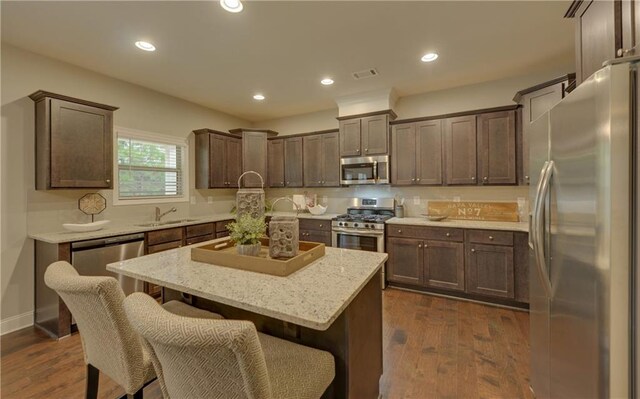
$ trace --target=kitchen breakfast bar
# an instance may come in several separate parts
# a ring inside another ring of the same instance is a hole
[[[327,247],[323,257],[285,278],[193,261],[191,257],[191,247],[183,247],[164,252],[109,264],[109,271],[164,287],[163,301],[181,298],[194,306],[213,311],[229,319],[240,319],[253,321],[258,331],[304,345],[328,351],[334,355],[336,376],[325,397],[346,398],[377,398],[379,394],[379,380],[382,373],[382,298],[380,286],[381,271],[388,254]]]

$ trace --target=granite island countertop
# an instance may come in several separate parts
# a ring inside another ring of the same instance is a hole
[[[326,330],[346,308],[366,284],[380,269],[389,256],[384,253],[341,249],[327,247],[325,256],[287,277],[280,277],[192,261],[190,256],[193,245],[119,262],[108,264],[107,270],[231,306],[317,330]],[[225,240],[219,239],[207,243]]]
[[[62,229],[50,232],[29,233],[28,237],[36,240],[54,244],[79,241],[139,233],[149,231],[166,229],[191,225],[235,219],[235,214],[229,213],[222,213],[208,216],[201,216],[189,217],[168,223],[151,226],[141,226],[145,224],[153,223],[151,221],[125,222],[112,222],[105,228],[101,230],[90,232],[75,232]],[[340,214],[328,213],[317,216],[305,212],[297,214],[297,218],[309,219],[330,220]],[[296,212],[269,212],[265,216],[295,216]]]
[[[398,225],[428,226],[431,227],[446,227],[453,228],[474,229],[497,230],[509,231],[528,232],[528,223],[524,222],[509,222],[487,221],[462,220],[446,219],[442,221],[430,221],[423,217],[412,217],[398,218],[394,217],[386,221],[387,224]]]

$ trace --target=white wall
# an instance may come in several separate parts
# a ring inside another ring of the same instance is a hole
[[[193,143],[192,130],[204,127],[223,130],[249,125],[249,122],[189,102],[22,50],[2,43],[1,52],[1,165],[1,272],[0,276],[2,332],[21,327],[31,322],[33,307],[33,241],[27,238],[27,231],[45,231],[60,230],[63,222],[80,220],[88,221],[77,208],[77,198],[91,190],[34,191],[34,103],[26,96],[40,89],[120,107],[114,114],[115,125],[146,131],[189,138]],[[191,195],[196,197],[196,206],[185,203],[176,204],[179,210],[178,216],[196,215],[228,211],[234,199],[233,190],[194,190],[194,166],[190,168]],[[100,191],[109,199],[107,211],[96,217],[114,220],[150,220],[153,214],[153,205],[124,206],[112,207],[111,191]],[[207,204],[207,196],[213,196],[214,204]],[[191,146],[191,164],[193,165],[193,146]]]

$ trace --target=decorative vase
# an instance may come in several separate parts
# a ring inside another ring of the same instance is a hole
[[[299,222],[296,216],[273,216],[269,224],[269,256],[272,258],[291,258],[296,256],[299,251]],[[283,199],[291,201],[298,209],[297,205],[289,198],[283,197],[273,201],[273,207],[279,201]]]
[[[260,242],[255,244],[238,244],[236,245],[237,251],[239,255],[250,256],[258,256],[260,252],[261,246]]]
[[[238,180],[238,186],[239,188],[236,195],[236,200],[237,218],[238,218],[245,214],[249,214],[254,218],[259,218],[264,219],[265,207],[265,203],[264,182],[262,177],[259,173],[252,171],[247,171],[240,176]],[[241,188],[241,184],[242,178],[247,174],[256,174],[260,179],[262,187],[257,189],[245,188]]]

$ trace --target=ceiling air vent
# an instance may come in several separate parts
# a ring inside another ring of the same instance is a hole
[[[374,68],[369,68],[371,69],[368,69],[352,73],[354,79],[359,80],[361,79],[373,77],[378,75],[378,71]]]

